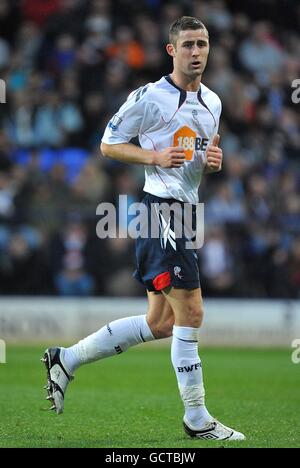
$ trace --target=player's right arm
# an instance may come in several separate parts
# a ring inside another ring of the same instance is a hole
[[[130,94],[127,100],[109,122],[104,133],[100,149],[103,155],[125,163],[129,163],[160,166],[166,168],[177,168],[184,164],[185,160],[185,156],[183,148],[177,147],[169,147],[161,151],[144,149],[131,143],[130,140],[142,133],[146,133],[155,122],[155,106],[148,97],[147,91],[150,87],[144,86]]]
[[[147,150],[141,148],[131,143],[112,144],[108,144],[101,142],[101,151],[104,156],[126,163],[150,165],[157,165],[164,168],[177,168],[184,164],[185,160],[185,156],[183,148],[177,147],[170,147],[160,152]]]

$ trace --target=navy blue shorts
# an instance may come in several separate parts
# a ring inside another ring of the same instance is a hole
[[[170,211],[170,215],[166,218],[165,213],[161,214],[157,208],[162,202],[169,205],[177,203],[183,212],[183,203],[173,199],[164,199],[147,193],[141,202],[145,205],[145,215],[142,219],[147,221],[148,234],[146,238],[140,237],[136,238],[136,256],[137,268],[133,276],[146,287],[148,291],[154,291],[159,292],[163,289],[170,286],[183,289],[192,289],[200,287],[198,257],[195,249],[186,248],[187,244],[185,243],[193,237],[186,237],[185,230],[180,236],[176,236],[175,221],[177,215]],[[192,224],[194,230],[196,223],[195,205],[190,205],[192,212]],[[150,235],[153,230],[154,225],[154,232],[158,232],[158,236],[154,237]],[[184,216],[182,220],[184,223]]]

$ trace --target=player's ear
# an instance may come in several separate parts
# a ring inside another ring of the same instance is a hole
[[[171,43],[170,43],[166,45],[166,49],[168,54],[173,57],[175,57],[175,48],[173,44]]]

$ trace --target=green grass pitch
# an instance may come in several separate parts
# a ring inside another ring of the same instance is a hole
[[[182,429],[182,406],[179,396],[174,372],[169,358],[169,347],[159,347],[154,344],[148,344],[130,350],[126,353],[83,367],[77,371],[75,380],[68,389],[64,414],[59,416],[44,409],[50,407],[45,398],[45,369],[39,361],[45,347],[7,347],[7,364],[0,364],[0,447],[85,447],[126,448],[137,447],[163,448],[233,447],[300,447],[300,365],[291,363],[291,350],[202,349],[201,354],[207,396],[206,400],[209,411],[224,423],[244,432],[247,438],[245,442],[220,443],[188,439]]]

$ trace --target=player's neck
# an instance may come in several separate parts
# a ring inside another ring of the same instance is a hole
[[[182,75],[173,71],[171,75],[170,76],[174,83],[180,88],[186,91],[196,92],[199,90],[202,76],[200,76],[195,79],[189,79],[186,75]]]

